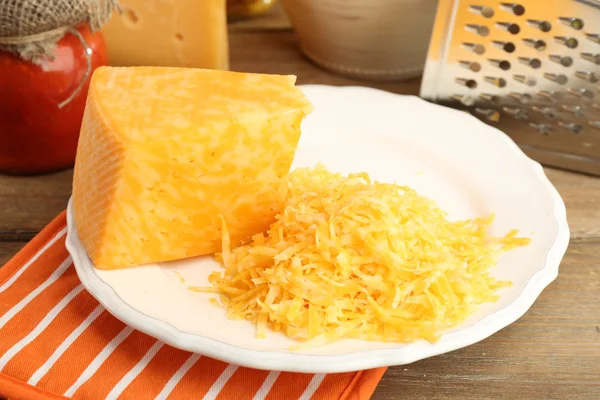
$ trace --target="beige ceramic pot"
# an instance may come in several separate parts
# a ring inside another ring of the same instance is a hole
[[[301,48],[305,55],[318,65],[337,73],[357,78],[373,80],[393,80],[418,76],[423,70],[438,0],[283,0],[284,7],[297,34]]]

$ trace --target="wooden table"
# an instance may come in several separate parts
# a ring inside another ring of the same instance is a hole
[[[530,310],[518,321],[489,338],[467,348],[404,366],[389,368],[372,399],[571,399],[600,399],[600,179],[546,168],[547,174],[566,202],[572,238],[568,251],[561,266],[558,279],[545,290]],[[351,80],[325,72],[308,62],[299,52],[295,37],[280,10],[275,10],[274,14],[262,20],[232,26],[230,36],[232,69],[240,71],[296,74],[300,84],[317,83],[335,85],[357,85],[370,86],[402,94],[418,94],[419,79],[403,82],[375,84]],[[18,177],[0,176],[0,266],[5,262],[66,206],[71,190],[72,170],[35,177]]]

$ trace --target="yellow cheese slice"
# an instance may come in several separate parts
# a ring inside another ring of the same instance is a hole
[[[241,243],[252,235],[265,230],[283,206],[287,193],[287,178],[300,134],[301,121],[313,108],[295,83],[295,76],[238,73],[225,71],[161,67],[100,67],[93,73],[81,130],[74,175],[73,195],[74,217],[79,236],[94,265],[101,269],[114,269],[213,253],[221,248],[221,216],[229,227],[232,244]]]
[[[102,32],[107,44],[109,63],[115,66],[165,66],[228,69],[229,63],[226,5],[226,0],[119,0],[121,12],[115,12],[109,22],[103,26]]]

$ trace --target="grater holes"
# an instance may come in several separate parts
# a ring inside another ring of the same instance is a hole
[[[507,22],[496,22],[496,27],[504,30],[514,35],[518,34],[520,32],[520,28],[518,24]]]
[[[550,22],[542,20],[537,20],[529,19],[531,20],[527,20],[528,25],[539,30],[543,32],[549,32],[552,28],[552,26]]]
[[[523,39],[523,43],[524,43],[528,46],[534,48],[539,51],[543,51],[546,49],[547,45],[545,41],[544,40],[534,39]]]
[[[585,60],[592,62],[597,65],[600,65],[600,53],[581,53],[581,57]]]
[[[561,85],[567,84],[568,80],[567,76],[563,74],[546,73],[545,72],[543,76],[547,79]]]
[[[593,92],[587,89],[582,88],[582,89],[569,88],[567,91],[570,94],[577,97],[589,100],[593,100],[595,96]]]
[[[494,16],[494,11],[491,7],[485,6],[476,5],[472,5],[469,7],[469,11],[473,13],[477,14],[486,18],[490,18]]]
[[[484,81],[493,85],[497,87],[502,88],[506,86],[507,84],[506,80],[503,78],[498,77],[486,76],[485,78],[484,76]]]
[[[512,76],[517,82],[522,83],[526,85],[531,87],[536,86],[537,82],[535,78],[519,74],[516,74]]]
[[[468,24],[465,27],[466,30],[470,32],[474,33],[480,36],[485,37],[489,35],[490,31],[488,27],[484,25]]]
[[[552,120],[556,119],[556,111],[552,108],[551,107],[547,107],[533,106],[532,109],[533,110],[540,113],[545,117],[548,119]]]
[[[576,116],[582,116],[584,112],[584,111],[583,107],[575,105],[570,105],[563,104],[560,108],[564,111],[572,114]]]
[[[537,92],[538,95],[546,100],[553,102],[556,100],[560,99],[560,95],[556,91],[548,90],[542,90]]]
[[[575,134],[579,135],[579,134],[583,133],[584,129],[583,125],[571,122],[560,121],[559,120],[558,125],[570,131]]]
[[[496,47],[508,53],[512,53],[515,51],[516,47],[513,42],[493,41],[492,44]]]
[[[552,101],[556,100],[554,98],[555,93],[554,91],[542,90],[540,91],[539,91],[536,93],[544,99],[547,100],[554,102]]]
[[[511,67],[511,65],[509,61],[506,60],[492,59],[487,60],[489,61],[491,65],[505,71],[510,69]]]
[[[553,132],[553,128],[552,125],[548,124],[540,123],[533,123],[533,122],[528,125],[538,131],[541,135],[542,134],[546,136],[549,135]]]
[[[525,105],[530,103],[532,99],[532,96],[526,93],[510,92],[508,96]]]
[[[599,44],[600,44],[600,34],[597,34],[585,33],[585,35],[587,39]]]
[[[503,107],[502,110],[507,114],[519,120],[527,120],[529,117],[527,111],[517,107]]]
[[[591,83],[597,83],[599,80],[599,78],[595,73],[587,71],[575,71],[575,76],[583,80],[587,81]]]
[[[518,59],[521,63],[530,67],[534,69],[537,69],[541,67],[541,62],[540,60],[536,58],[520,57]]]
[[[468,107],[472,106],[476,103],[474,98],[470,96],[457,94],[453,94],[451,97],[453,99]]]
[[[584,27],[584,23],[582,19],[578,18],[564,17],[559,17],[559,21],[564,25],[571,27],[571,28],[576,30],[580,30]]]
[[[457,83],[462,85],[470,89],[474,89],[477,88],[477,84],[476,80],[472,79],[462,78],[456,78],[455,80]]]
[[[596,129],[600,129],[600,121],[596,120],[592,120],[594,121],[589,121],[588,124],[594,128]]]
[[[555,37],[554,38],[555,42],[562,45],[572,49],[576,48],[578,45],[578,40],[573,37],[557,36]]]
[[[480,55],[484,54],[486,50],[484,46],[480,44],[470,43],[463,43],[462,46],[466,49],[476,54]]]
[[[573,63],[573,61],[572,57],[568,56],[554,55],[550,55],[549,58],[550,60],[559,64],[565,67],[570,67]]]
[[[500,5],[500,9],[511,13],[517,16],[522,16],[525,12],[525,7],[519,4],[511,3],[503,3]]]
[[[494,122],[498,122],[500,118],[500,114],[497,110],[491,109],[475,108],[475,112],[480,115],[482,116],[489,121]]]
[[[493,103],[497,103],[499,100],[498,96],[492,94],[486,93],[482,93],[478,96],[482,99],[489,102]]]
[[[481,65],[477,62],[467,61],[461,60],[463,61],[459,61],[459,65],[474,72],[479,72],[481,69]]]
[[[443,51],[443,65],[439,72],[439,84],[428,83],[426,95],[448,100],[456,108],[468,110],[487,123],[487,115],[495,115],[494,109],[500,114],[500,121],[491,124],[507,130],[533,123],[545,124],[552,129],[558,143],[546,142],[537,131],[529,127],[523,128],[528,134],[530,139],[514,131],[514,138],[530,145],[565,146],[564,152],[577,149],[564,142],[567,138],[587,140],[585,135],[600,134],[600,109],[591,108],[593,103],[600,104],[600,44],[594,44],[586,38],[585,33],[600,34],[600,28],[596,29],[591,11],[587,13],[566,8],[561,10],[549,9],[533,2],[499,0],[494,2],[472,0],[468,2],[456,2],[450,21],[442,21],[447,32],[446,39],[439,43]],[[468,10],[471,4],[481,4],[491,6],[496,14],[487,19]],[[558,125],[559,120],[584,125],[586,133],[578,137]],[[598,83],[591,83],[574,76],[577,71],[590,71],[595,73],[599,79]],[[575,29],[559,17],[580,17],[586,25],[580,29]],[[496,23],[513,23],[519,26],[520,32],[515,35],[497,27]],[[526,13],[518,17],[508,9],[514,3],[520,3],[526,7]],[[542,23],[533,29],[526,21],[534,18],[549,22],[547,29]],[[568,42],[557,43],[562,37],[577,39],[577,46],[568,46]],[[581,109],[561,107],[564,105],[578,105],[584,109],[584,116],[579,116]],[[532,106],[548,107],[545,113],[533,111]],[[468,89],[468,78],[476,82],[477,86],[473,89]],[[504,60],[510,64],[510,68],[504,70],[499,63]],[[456,78],[462,78],[461,85],[451,82]],[[598,128],[591,127],[589,121],[597,121]],[[523,84],[512,78],[520,74]],[[462,96],[454,100],[450,98],[454,94]],[[434,53],[429,61],[436,62]],[[519,121],[528,114],[529,118]],[[507,83],[504,87],[501,78]],[[549,93],[540,94],[544,90]]]

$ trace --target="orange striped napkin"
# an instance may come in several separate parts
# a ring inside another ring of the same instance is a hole
[[[66,230],[65,214],[63,212],[8,263],[0,269],[0,396],[11,400],[22,399],[186,399],[250,400],[259,399],[279,400],[308,399],[347,399],[360,400],[370,398],[386,368],[338,374],[306,374],[256,370],[232,365],[171,347],[125,325],[111,315],[82,287],[64,245]]]

